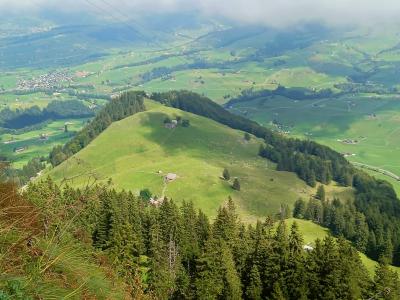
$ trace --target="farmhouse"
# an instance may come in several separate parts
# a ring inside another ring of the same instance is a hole
[[[176,120],[172,120],[171,122],[167,123],[165,123],[165,128],[169,129],[173,129],[177,127],[178,125],[178,121]]]
[[[169,182],[175,181],[178,177],[177,174],[172,173],[168,173],[165,177],[165,180]]]
[[[24,147],[17,147],[19,148],[15,148],[14,151],[14,152],[18,154],[19,153],[21,153],[25,151],[27,149]]]
[[[47,138],[49,138],[47,134],[43,133],[41,135],[40,133],[39,140],[45,141],[49,139]]]
[[[149,199],[150,204],[156,207],[158,207],[163,203],[165,199],[163,198],[153,197],[155,198],[150,198],[150,201]]]

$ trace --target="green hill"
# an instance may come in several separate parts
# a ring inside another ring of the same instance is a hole
[[[114,123],[84,149],[48,173],[52,177],[58,182],[67,182],[74,186],[83,186],[95,182],[110,183],[114,188],[130,190],[137,194],[143,189],[148,188],[155,196],[166,196],[177,201],[190,200],[210,215],[214,215],[220,205],[230,196],[236,201],[243,217],[248,220],[278,212],[282,202],[291,205],[300,197],[307,198],[316,191],[309,187],[293,173],[275,171],[275,164],[257,156],[257,152],[262,141],[254,137],[249,141],[244,140],[244,133],[227,127],[209,119],[176,109],[167,107],[151,101],[146,102],[147,111],[139,113]],[[166,117],[173,119],[178,116],[190,121],[190,127],[186,128],[179,126],[174,129],[166,129],[163,122]],[[351,197],[351,189],[332,186],[327,190],[330,196],[341,194],[346,197]],[[234,191],[231,187],[234,177],[240,179],[241,191]],[[229,170],[231,177],[230,183],[220,178],[224,168]],[[177,179],[165,184],[165,176],[169,173],[177,174]]]

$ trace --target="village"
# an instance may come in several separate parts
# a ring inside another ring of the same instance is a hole
[[[42,89],[53,89],[59,87],[60,83],[65,82],[72,82],[74,76],[69,72],[65,70],[60,71],[56,71],[41,75],[37,78],[33,78],[30,80],[22,80],[18,81],[16,91],[26,91]]]

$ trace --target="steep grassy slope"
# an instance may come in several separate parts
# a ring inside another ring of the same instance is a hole
[[[315,192],[292,173],[275,171],[275,165],[257,156],[261,140],[253,138],[248,142],[243,139],[243,132],[234,130],[208,119],[148,101],[146,105],[148,110],[113,124],[87,147],[70,159],[48,173],[59,182],[67,182],[75,186],[83,186],[94,181],[109,182],[116,188],[130,190],[137,194],[141,189],[148,188],[157,196],[166,196],[178,201],[191,200],[208,214],[213,215],[221,203],[231,196],[235,199],[244,217],[260,217],[278,212],[281,203],[292,205],[298,197],[307,198]],[[191,127],[185,128],[165,129],[162,123],[167,116],[171,118],[178,116],[190,120]],[[329,195],[340,194],[351,195],[351,190],[332,186],[329,190]],[[231,187],[233,177],[238,177],[241,184],[241,192],[236,192]],[[168,184],[164,182],[164,176],[168,173],[178,174],[178,179]],[[228,182],[220,179],[224,167],[229,169],[232,179]]]

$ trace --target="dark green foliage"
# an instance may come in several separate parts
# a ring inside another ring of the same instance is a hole
[[[280,85],[274,90],[258,90],[256,91],[252,89],[244,90],[240,96],[236,98],[230,100],[226,105],[227,108],[233,104],[250,101],[256,98],[276,96],[282,96],[290,99],[297,100],[305,100],[326,98],[332,96],[333,92],[329,89],[324,89],[316,91],[311,90],[306,88],[298,87],[288,88]],[[285,64],[284,60],[277,63],[279,64]]]
[[[309,199],[304,213],[305,202],[301,200],[296,201],[294,209],[294,217],[308,219],[329,228],[335,236],[343,236],[352,242],[356,248],[376,260],[383,259],[396,265],[400,263],[397,255],[395,249],[399,249],[400,221],[395,215],[397,210],[400,216],[400,203],[391,192],[387,185],[383,183],[375,185],[373,180],[368,181],[375,189],[367,186],[364,181],[362,184],[358,174],[355,178],[356,183],[361,190],[356,193],[356,198],[354,202],[342,202],[336,198],[331,202],[319,200],[323,197],[322,187],[318,189],[316,199]],[[376,191],[380,191],[379,196]],[[397,202],[393,202],[395,198]]]
[[[181,123],[183,128],[184,126],[185,128],[190,127],[190,120],[186,119],[183,119]]]
[[[317,190],[316,196],[315,197],[320,200],[323,201],[325,201],[325,190],[323,185],[320,185]]]
[[[244,135],[244,139],[247,141],[250,141],[251,139],[251,135],[250,134],[246,132]]]
[[[144,189],[140,191],[140,198],[145,201],[149,201],[151,199],[152,195],[152,194],[149,189]]]
[[[66,100],[64,101],[52,101],[47,107],[42,110],[37,106],[26,109],[11,110],[7,108],[1,111],[0,112],[0,127],[11,129],[19,129],[30,126],[50,120],[54,120],[70,118],[77,118],[92,117],[95,113],[91,110],[80,101],[76,100]]]
[[[373,287],[374,295],[374,299],[389,299],[391,300],[400,299],[400,284],[399,275],[395,272],[389,269],[389,267],[386,262],[382,262],[377,266],[376,270]]]
[[[172,122],[172,119],[169,117],[165,117],[163,122],[164,124],[168,124]]]
[[[262,299],[261,294],[262,296],[262,284],[259,271],[257,265],[253,265],[250,272],[249,279],[249,283],[246,289],[245,295],[246,299],[256,300],[260,300]]]
[[[235,178],[233,183],[232,188],[237,191],[240,191],[241,188],[240,183],[238,179],[239,178]]]
[[[299,219],[303,219],[305,216],[307,204],[304,200],[300,198],[300,199],[297,200],[294,205],[293,216],[294,217]]]
[[[390,287],[397,293],[398,277],[383,264],[378,268],[374,284],[369,278],[356,251],[349,242],[341,238],[336,241],[329,236],[323,241],[316,241],[314,251],[303,251],[304,242],[296,223],[293,223],[289,233],[283,220],[275,227],[272,218],[247,226],[240,222],[232,198],[219,210],[212,225],[204,214],[195,210],[193,203],[183,202],[180,208],[172,201],[165,200],[159,208],[148,205],[128,192],[118,192],[102,187],[88,188],[84,191],[76,190],[67,187],[62,191],[50,181],[29,186],[26,194],[31,201],[38,203],[56,216],[59,210],[58,203],[80,206],[80,214],[76,215],[76,207],[64,211],[61,218],[65,220],[74,220],[69,230],[82,233],[75,238],[81,237],[84,230],[93,236],[93,245],[101,253],[107,257],[112,267],[126,283],[135,291],[142,289],[145,295],[151,295],[159,299],[357,299],[364,299],[380,290]],[[48,208],[46,199],[52,199],[55,204]]]
[[[222,175],[225,180],[230,180],[230,175],[229,170],[225,168],[223,171]]]
[[[104,107],[90,123],[86,126],[70,141],[62,147],[58,146],[52,150],[49,156],[49,160],[53,166],[59,165],[62,162],[85,147],[95,138],[109,126],[112,122],[120,120],[141,111],[145,110],[143,99],[144,97],[144,92],[126,92],[118,98],[113,100]]]

